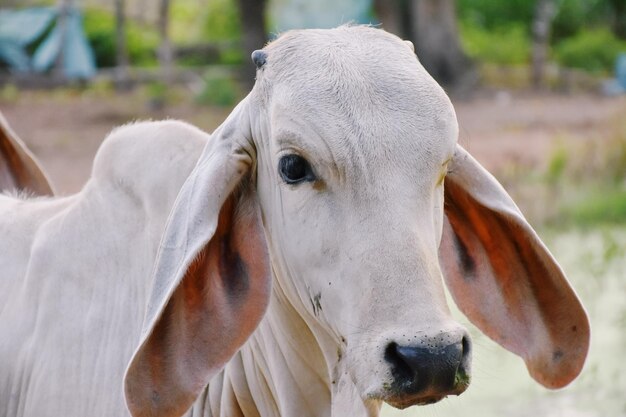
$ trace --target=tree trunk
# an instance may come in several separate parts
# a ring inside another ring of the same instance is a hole
[[[404,39],[408,39],[410,36],[407,30],[408,26],[405,18],[407,17],[407,2],[402,0],[374,0],[373,5],[375,13],[382,25],[383,29],[396,35]]]
[[[439,82],[453,92],[464,93],[470,90],[475,84],[477,80],[476,70],[472,62],[465,54],[461,46],[456,20],[455,0],[411,0],[409,10],[412,17],[411,33],[416,52],[422,64],[431,75]]]
[[[613,13],[613,18],[612,27],[613,33],[617,36],[622,39],[626,39],[626,0],[609,0]]]
[[[267,0],[238,0],[238,4],[243,34],[243,50],[247,59],[254,50],[262,48],[268,40],[265,28],[265,13]],[[250,88],[254,85],[254,81],[256,73],[256,68],[248,58],[244,63],[243,77],[245,84]]]
[[[144,24],[149,21],[150,11],[150,4],[149,0],[138,0],[134,2],[134,8],[131,14],[134,20]]]
[[[116,32],[116,58],[115,81],[116,88],[119,90],[127,90],[129,86],[128,65],[129,63],[126,42],[126,33],[125,4],[125,0],[115,0]]]
[[[532,84],[535,89],[542,89],[544,86],[544,71],[548,53],[551,23],[555,15],[556,10],[554,0],[537,0],[536,2],[532,30],[533,43],[532,50],[532,59],[531,78]]]
[[[168,85],[172,82],[173,62],[173,54],[171,42],[169,36],[169,18],[170,0],[160,0],[159,8],[158,29],[160,35],[161,41],[158,52],[158,58],[162,73],[164,83]]]

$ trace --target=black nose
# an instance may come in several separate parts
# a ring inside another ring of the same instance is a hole
[[[442,346],[432,344],[426,347],[422,345],[418,346],[401,346],[394,342],[388,345],[385,352],[385,358],[391,365],[395,389],[405,394],[429,393],[431,395],[443,396],[453,394],[459,394],[464,391],[469,383],[470,349],[469,337],[465,336],[458,342]]]

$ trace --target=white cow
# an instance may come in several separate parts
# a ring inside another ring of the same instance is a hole
[[[368,27],[342,27],[331,30],[290,31],[252,56],[258,68],[255,88],[211,136],[179,121],[139,123],[115,129],[98,151],[90,180],[80,193],[68,197],[23,199],[6,194],[0,198],[0,416],[10,417],[213,416],[377,416],[383,401],[400,408],[433,402],[463,392],[469,384],[471,343],[466,331],[451,318],[444,296],[444,279],[461,310],[486,334],[524,359],[532,377],[549,388],[565,386],[580,372],[588,348],[589,328],[586,314],[555,261],[498,182],[458,145],[455,112],[445,93],[422,68],[408,44],[381,30]]]

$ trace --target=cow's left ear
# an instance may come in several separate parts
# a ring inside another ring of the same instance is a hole
[[[249,337],[264,315],[270,296],[271,276],[267,247],[254,185],[253,171],[255,154],[251,138],[248,102],[246,98],[210,138],[197,164],[180,191],[170,215],[162,238],[153,273],[152,288],[140,343],[128,367],[125,378],[125,394],[128,407],[134,417],[162,417],[183,415],[212,377],[218,373]]]
[[[568,283],[560,267],[506,192],[493,176],[489,173],[462,148],[458,145],[445,182],[445,218],[439,256],[446,282],[458,307],[481,331],[507,349],[522,357],[532,377],[547,388],[558,388],[567,385],[580,373],[588,351],[590,331],[587,315],[575,293]]]
[[[10,127],[4,118],[0,113],[0,191],[14,189],[25,190],[36,195],[53,195],[53,191],[49,181],[46,175],[34,156]]]

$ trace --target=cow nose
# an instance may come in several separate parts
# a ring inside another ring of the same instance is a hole
[[[385,358],[391,365],[395,388],[405,394],[423,394],[429,398],[439,398],[453,394],[458,395],[466,389],[469,383],[469,375],[471,343],[468,335],[464,335],[459,341],[445,345],[428,344],[416,346],[404,346],[393,342],[388,345],[385,352]]]

